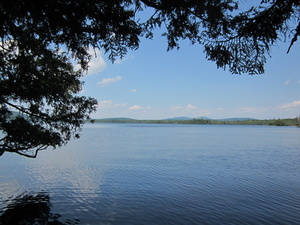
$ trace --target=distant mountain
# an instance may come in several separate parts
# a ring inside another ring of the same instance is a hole
[[[174,118],[170,118],[162,119],[163,120],[190,120],[194,118],[186,117],[172,117]]]
[[[182,121],[195,120],[193,119],[200,120],[206,120],[223,121],[240,121],[251,120],[255,120],[252,118],[230,118],[218,119],[214,119],[206,117],[199,117],[195,118],[185,117],[173,117],[171,118],[161,119],[161,121]],[[146,121],[144,120],[140,120],[129,118],[123,117],[119,117],[117,118],[109,118],[95,119],[95,122],[127,122],[134,121],[138,122],[139,121]],[[158,121],[160,120],[155,120]],[[151,121],[150,119],[149,121]]]
[[[299,126],[297,118],[281,119],[274,119],[270,120],[270,119],[261,120],[250,118],[234,118],[216,119],[212,119],[205,117],[192,118],[188,117],[176,117],[160,120],[139,120],[130,118],[126,118],[122,117],[123,118],[112,118],[96,119],[91,121],[102,123],[141,123],[164,124],[202,124],[235,125],[255,125],[290,126]]]
[[[256,120],[253,118],[226,118],[224,119],[216,119],[219,121],[239,121],[252,120]]]
[[[119,117],[120,118],[108,118],[96,119],[96,121],[113,121],[111,120],[116,121],[134,121],[137,119]]]
[[[198,118],[194,118],[197,119],[210,120],[215,120],[207,117],[196,117]]]
[[[224,121],[238,121],[251,120],[255,120],[252,118],[230,118],[218,119],[214,119],[206,117],[199,117],[195,118],[185,117],[175,117],[171,118],[163,119],[164,120],[191,120],[196,119],[209,120]]]
[[[172,117],[174,118],[161,119],[164,120],[170,120],[168,121],[179,120],[177,121],[182,120],[189,120],[198,119],[209,120],[213,120],[213,119],[206,117],[199,117],[195,118],[187,117]]]

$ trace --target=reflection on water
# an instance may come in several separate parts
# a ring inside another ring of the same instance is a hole
[[[300,129],[289,127],[235,126],[157,125],[127,124],[95,124],[84,127],[82,139],[72,141],[62,149],[44,151],[39,154],[37,159],[29,159],[11,154],[5,154],[0,157],[0,215],[5,216],[9,208],[24,200],[14,201],[27,196],[41,192],[43,204],[51,199],[51,208],[43,211],[50,222],[54,215],[61,215],[58,220],[60,223],[97,224],[111,225],[118,224],[138,225],[143,224],[190,224],[300,224]]]
[[[79,224],[79,220],[66,220],[65,223],[59,221],[60,214],[51,214],[51,207],[50,198],[47,193],[39,193],[34,195],[28,195],[20,196],[14,199],[10,200],[8,204],[5,208],[4,211],[0,217],[0,224],[3,225],[33,225],[31,224],[40,225],[61,225],[68,224],[72,225]]]

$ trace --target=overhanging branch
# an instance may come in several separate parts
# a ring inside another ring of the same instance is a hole
[[[44,150],[50,146],[46,145],[47,146],[34,147],[34,146],[26,148],[13,148],[2,145],[0,147],[0,157],[5,152],[17,153],[17,154],[30,158],[36,158],[39,151],[40,151]],[[29,151],[35,152],[32,154],[28,154],[28,150]],[[37,149],[32,149],[35,148]]]
[[[296,41],[297,41],[298,37],[299,35],[300,37],[300,23],[299,21],[297,28],[296,27],[296,32],[292,40],[291,41],[290,45],[288,49],[287,54],[289,53],[291,48]]]

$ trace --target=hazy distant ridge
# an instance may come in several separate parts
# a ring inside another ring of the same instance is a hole
[[[275,119],[268,119],[262,120],[250,118],[232,118],[216,119],[212,119],[205,117],[192,118],[186,117],[175,117],[171,118],[157,120],[140,120],[129,118],[112,118],[96,119],[91,121],[102,123],[142,123],[165,124],[213,124],[218,125],[216,124],[223,125],[257,125],[280,126],[300,126],[298,118]]]
[[[125,118],[121,117],[117,117],[119,118],[108,118],[96,119],[96,121],[106,121],[111,120],[118,121],[116,120],[123,121],[136,121],[136,119],[129,118],[123,117]]]
[[[150,121],[181,121],[196,120],[204,120],[221,121],[239,121],[254,120],[258,120],[254,118],[232,118],[214,119],[206,117],[199,117],[195,118],[187,117],[173,117],[171,118],[159,119],[155,120],[155,119]],[[94,119],[97,121],[146,121],[144,120],[142,120],[130,118],[116,117],[118,118],[108,118]],[[149,121],[151,120],[146,120],[148,121]]]
[[[195,118],[185,117],[172,117],[174,118],[170,118],[162,119],[163,120],[169,120],[173,121],[184,120],[192,120],[194,119],[198,120],[200,119],[205,120],[209,120],[226,121],[236,121],[253,120],[257,120],[253,118],[228,118],[218,119],[214,119],[206,117],[199,117]]]

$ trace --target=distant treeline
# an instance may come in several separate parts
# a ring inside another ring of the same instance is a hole
[[[298,118],[276,119],[260,120],[256,119],[242,120],[229,121],[225,120],[221,120],[201,119],[179,120],[145,120],[125,119],[121,119],[115,118],[117,119],[96,119],[91,121],[91,122],[100,123],[142,123],[163,124],[204,124],[225,125],[256,125],[277,126],[299,126],[299,122]]]

